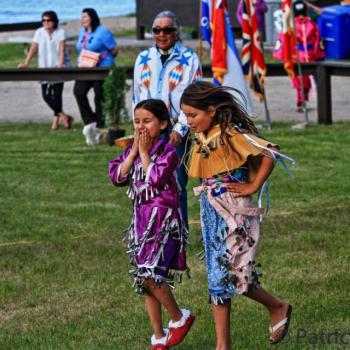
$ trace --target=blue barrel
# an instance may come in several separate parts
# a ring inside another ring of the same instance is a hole
[[[336,5],[323,8],[321,16],[318,19],[318,25],[320,30],[320,34],[324,41],[326,57],[328,59],[345,59],[350,57],[350,5]]]

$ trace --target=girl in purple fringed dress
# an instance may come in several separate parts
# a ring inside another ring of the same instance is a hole
[[[186,335],[194,321],[194,317],[188,310],[179,308],[169,286],[180,277],[180,273],[186,270],[186,261],[185,248],[187,236],[187,231],[183,222],[179,208],[179,195],[175,172],[179,162],[175,147],[167,143],[160,134],[166,134],[170,126],[170,119],[167,107],[162,100],[149,99],[142,101],[135,107],[134,120],[134,142],[118,157],[109,163],[109,177],[116,186],[129,186],[127,193],[133,203],[133,212],[132,221],[126,235],[129,259],[134,266],[133,272],[135,291],[139,294],[144,294],[147,309],[154,333],[151,339],[151,350],[165,350],[180,343]],[[170,317],[169,329],[163,329],[161,313],[162,305],[166,309]]]

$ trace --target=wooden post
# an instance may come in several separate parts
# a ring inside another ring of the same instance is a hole
[[[318,119],[318,124],[332,124],[332,111],[331,88],[331,77],[329,73],[326,65],[319,63],[317,67],[317,97]]]
[[[137,26],[137,40],[144,40],[145,38],[145,27],[143,26]]]

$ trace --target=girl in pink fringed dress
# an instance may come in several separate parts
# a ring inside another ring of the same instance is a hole
[[[244,110],[231,94],[233,89],[215,86],[208,82],[198,82],[188,86],[181,97],[181,107],[187,118],[188,124],[194,133],[194,144],[189,169],[189,176],[201,179],[201,186],[194,188],[195,194],[200,195],[202,232],[208,278],[209,299],[211,303],[214,316],[217,341],[216,350],[231,350],[230,325],[231,298],[235,295],[243,295],[264,305],[268,310],[270,317],[270,342],[277,345],[287,334],[292,307],[288,302],[277,299],[260,286],[255,258],[259,239],[259,217],[264,211],[253,203],[251,195],[260,190],[272,171],[276,159],[284,155],[279,153],[278,146],[256,136],[256,128]]]
[[[324,50],[321,47],[321,41],[319,31],[316,23],[311,18],[307,16],[307,6],[303,1],[299,0],[293,4],[296,42],[297,62],[313,62],[324,58],[325,54]],[[300,75],[294,77],[292,81],[293,87],[296,91],[296,96],[297,112],[303,112],[304,101],[309,101],[309,96],[312,85],[310,76],[306,75]]]

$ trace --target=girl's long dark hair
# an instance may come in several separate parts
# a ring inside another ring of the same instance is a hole
[[[298,0],[293,3],[293,8],[294,16],[296,17],[301,15],[303,16],[307,16],[307,7],[305,3],[301,0]]]
[[[185,104],[203,111],[208,111],[210,106],[214,107],[217,110],[214,118],[214,123],[219,123],[223,136],[227,128],[236,127],[242,132],[249,132],[256,133],[257,130],[252,120],[250,119],[246,110],[240,102],[233,96],[231,92],[235,92],[243,96],[241,92],[233,88],[222,86],[216,86],[210,82],[200,81],[201,82],[196,82],[188,86],[183,93],[180,101],[180,105]]]
[[[91,25],[92,31],[93,33],[100,24],[100,19],[95,9],[91,8],[86,8],[81,12],[86,13],[87,13],[91,20]]]
[[[167,126],[165,129],[161,130],[161,134],[168,134],[171,126],[170,117],[168,109],[166,105],[162,100],[158,99],[149,99],[141,101],[134,107],[134,112],[138,109],[144,109],[148,111],[154,115],[158,120],[163,121],[167,121]]]

